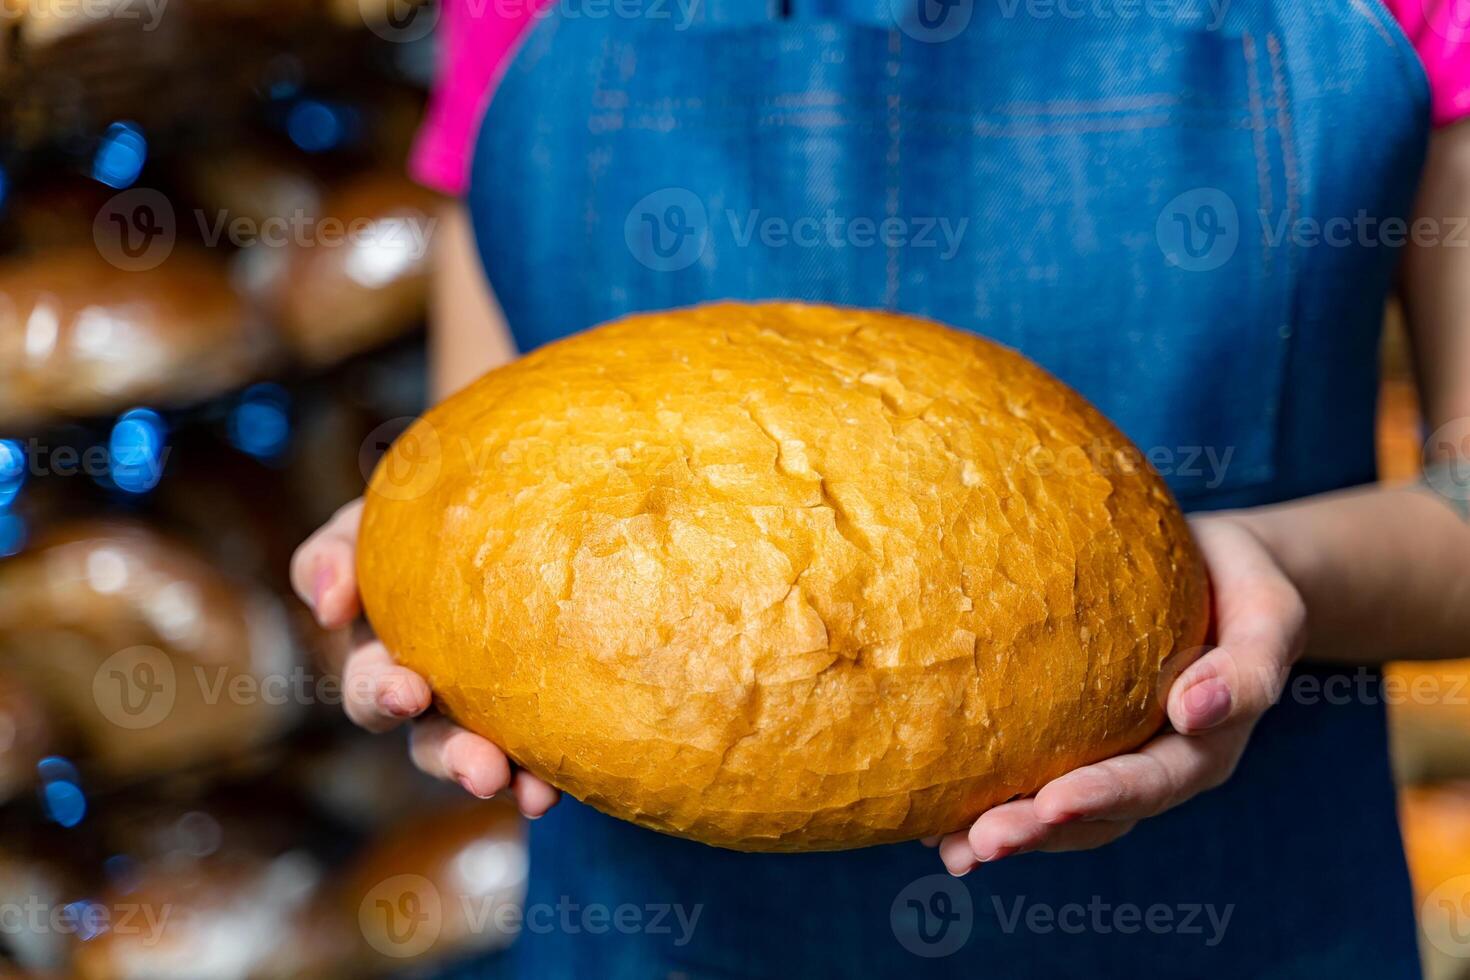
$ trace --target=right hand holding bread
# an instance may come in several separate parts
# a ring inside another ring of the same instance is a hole
[[[559,800],[558,791],[530,773],[516,768],[498,746],[430,711],[432,699],[428,684],[412,671],[397,664],[384,645],[357,623],[361,608],[357,585],[355,556],[362,504],[360,499],[346,506],[297,550],[292,563],[291,576],[294,589],[325,629],[357,629],[342,674],[344,709],[354,723],[371,732],[385,732],[416,718],[409,749],[415,766],[433,777],[457,782],[468,792],[483,800],[511,788],[521,812],[530,819],[541,816]]]

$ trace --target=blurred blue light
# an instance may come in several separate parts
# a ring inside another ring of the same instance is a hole
[[[80,788],[72,783],[59,781],[46,784],[43,789],[43,803],[49,818],[60,826],[68,828],[77,826],[85,816],[87,807],[85,796]]]
[[[120,489],[128,493],[141,494],[153,489],[161,478],[165,457],[166,425],[158,413],[150,409],[134,409],[123,414],[114,425],[109,441],[112,482]]]
[[[79,784],[79,779],[76,769],[68,760],[54,756],[41,760],[36,769],[42,779],[41,800],[47,815],[53,822],[68,828],[74,827],[82,821],[87,811],[86,797]]]
[[[95,179],[108,186],[121,189],[131,186],[141,173],[147,158],[148,148],[147,141],[139,127],[132,122],[116,122],[111,125],[102,139],[93,159],[92,174]]]
[[[68,759],[58,756],[49,756],[44,758],[37,763],[37,772],[42,780],[64,779],[76,782],[80,777],[77,769]]]
[[[26,481],[27,473],[25,451],[17,440],[3,439],[0,443],[0,511],[8,509],[15,499]]]
[[[355,121],[354,115],[350,109],[315,99],[302,99],[293,105],[289,111],[286,122],[287,135],[299,148],[309,153],[319,153],[335,148],[346,140]]]
[[[231,443],[243,452],[256,458],[268,461],[279,457],[287,447],[290,435],[289,402],[287,393],[278,385],[266,383],[253,386],[245,391],[230,416],[228,423],[228,433]]]
[[[25,521],[16,514],[0,513],[0,557],[8,557],[16,554],[24,547],[27,535]]]
[[[0,209],[3,209],[9,192],[9,177],[7,172],[4,168],[0,168]]]
[[[76,934],[81,941],[89,941],[109,931],[109,926],[106,909],[99,909],[95,902],[87,900],[75,900],[64,907],[76,925]]]

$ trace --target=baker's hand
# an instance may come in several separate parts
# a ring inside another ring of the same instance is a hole
[[[1136,751],[1078,769],[1048,783],[1033,797],[1005,803],[982,814],[967,832],[953,833],[938,841],[940,857],[952,875],[964,875],[980,864],[1027,851],[1067,851],[1098,847],[1125,835],[1138,821],[1161,813],[1223,783],[1232,774],[1256,722],[1278,697],[1303,646],[1305,608],[1299,592],[1242,518],[1221,516],[1191,521],[1212,581],[1215,646],[1183,672],[1167,694],[1167,715],[1172,727]]]
[[[429,685],[415,673],[397,664],[381,642],[362,628],[355,636],[343,669],[342,685],[346,715],[355,723],[370,732],[386,732],[415,717],[409,748],[414,764],[428,775],[457,782],[474,797],[487,798],[510,788],[522,813],[531,818],[542,816],[559,798],[559,791],[533,775],[514,766],[502,750],[484,738],[458,726],[436,713],[426,714],[432,703]],[[348,629],[356,623],[361,611],[356,576],[355,553],[363,502],[349,503],[295,552],[291,569],[292,586],[325,629]]]

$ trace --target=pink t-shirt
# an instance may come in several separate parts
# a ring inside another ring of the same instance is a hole
[[[1420,56],[1430,83],[1433,121],[1436,126],[1443,126],[1470,115],[1470,3],[1465,0],[1382,0]]]
[[[438,79],[410,163],[411,173],[423,184],[451,195],[461,195],[466,188],[470,155],[486,105],[521,36],[551,0],[442,0],[440,30],[441,54]],[[1378,0],[1390,11],[1420,57],[1431,85],[1433,124],[1443,126],[1470,115],[1470,0]]]

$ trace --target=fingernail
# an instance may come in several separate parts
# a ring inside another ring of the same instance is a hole
[[[407,703],[403,692],[396,688],[387,688],[379,694],[379,704],[390,714],[396,717],[411,717],[414,713],[413,708]]]
[[[1182,701],[1191,723],[1191,728],[1198,730],[1213,728],[1226,720],[1231,712],[1232,698],[1228,685],[1215,677],[1195,684],[1185,691]]]
[[[471,795],[482,800],[487,800],[493,798],[494,794],[485,794],[476,789],[469,777],[465,775],[458,776],[458,781],[462,788]]]
[[[960,870],[956,870],[953,868],[947,866],[947,871],[952,877],[961,878],[973,871],[974,865],[969,865]]]
[[[330,566],[323,564],[316,569],[314,574],[311,601],[311,606],[314,612],[320,613],[323,601],[333,585],[335,577]]]

